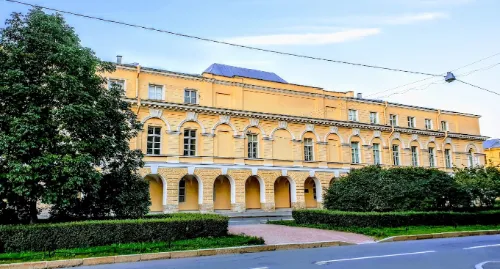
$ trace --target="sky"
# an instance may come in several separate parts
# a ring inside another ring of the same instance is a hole
[[[442,74],[500,52],[499,16],[500,0],[364,0],[342,1],[320,0],[224,0],[199,1],[189,0],[94,0],[78,1],[56,0],[22,0],[29,3],[182,33],[268,49],[331,59],[437,74]],[[482,135],[500,138],[500,96],[456,82],[446,83],[443,78],[366,68],[272,54],[211,43],[72,16],[63,15],[79,36],[83,45],[89,47],[103,60],[114,61],[116,55],[122,55],[125,63],[139,62],[142,66],[199,74],[213,62],[273,72],[292,83],[322,87],[326,90],[361,92],[365,98],[381,99],[399,103],[482,115],[480,122]],[[456,71],[457,78],[500,93],[500,54]],[[0,0],[0,28],[12,12],[28,12],[28,7]],[[391,90],[396,87],[423,79],[428,80]]]

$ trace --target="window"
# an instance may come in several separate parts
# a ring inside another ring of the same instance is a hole
[[[305,138],[304,141],[304,160],[307,161],[313,161],[313,140],[310,138]]]
[[[184,102],[188,104],[197,104],[197,91],[193,89],[185,89],[184,92]]]
[[[468,156],[468,163],[469,167],[473,167],[474,165],[474,154],[472,149],[469,149],[467,156]]]
[[[149,86],[148,97],[149,99],[156,100],[163,100],[163,86],[150,84]]]
[[[248,158],[258,158],[258,138],[257,134],[247,134],[248,146]]]
[[[370,112],[370,123],[373,124],[378,124],[378,113],[376,112]]]
[[[409,117],[411,116],[407,117],[408,123],[408,127],[411,128],[415,128],[416,124],[415,123],[415,117]]]
[[[352,163],[357,164],[361,163],[360,162],[359,149],[359,143],[357,142],[352,142],[351,145]]]
[[[125,92],[125,80],[121,79],[108,79],[108,90],[109,88],[110,90],[114,83],[115,84],[118,86],[119,86],[123,93]]]
[[[444,153],[445,155],[445,162],[446,168],[451,168],[452,166],[451,156],[451,152],[450,149],[445,149]]]
[[[159,127],[148,127],[147,144],[147,154],[153,154],[157,155],[160,154],[161,136],[161,128]]]
[[[192,129],[187,129],[185,130],[184,131],[184,156],[195,156],[196,154],[196,130]]]
[[[448,123],[445,121],[441,121],[441,131],[448,131]]]
[[[432,122],[432,120],[430,119],[425,119],[425,128],[426,130],[430,130],[433,129]]]
[[[186,188],[185,190],[186,183],[185,179],[181,179],[179,183],[179,203],[185,202],[186,198]]]
[[[431,167],[435,167],[435,156],[434,149],[433,147],[429,147],[428,150],[429,166]]]
[[[372,148],[373,150],[373,156],[374,164],[377,165],[381,164],[380,159],[380,145],[378,143],[374,143]]]
[[[391,126],[398,126],[398,116],[393,114],[390,114],[390,116],[389,121]]]
[[[417,166],[419,165],[418,158],[418,147],[416,146],[411,146],[411,154],[412,162],[412,166]]]
[[[393,145],[392,147],[393,161],[393,165],[398,166],[400,165],[399,150],[399,146],[397,145]]]
[[[349,109],[348,112],[349,121],[358,121],[358,111],[356,110]]]

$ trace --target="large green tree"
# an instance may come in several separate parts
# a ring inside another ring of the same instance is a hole
[[[6,208],[15,209],[19,218],[37,221],[37,201],[54,205],[53,214],[86,217],[97,217],[113,214],[124,216],[139,216],[145,214],[149,205],[148,184],[137,175],[137,169],[142,166],[142,153],[129,149],[129,140],[136,135],[141,126],[128,104],[121,99],[122,90],[117,84],[108,90],[106,80],[100,74],[114,71],[114,65],[99,60],[91,50],[82,46],[78,37],[72,28],[66,24],[62,16],[47,14],[39,9],[33,9],[27,14],[14,13],[0,32],[0,201],[7,201]]]

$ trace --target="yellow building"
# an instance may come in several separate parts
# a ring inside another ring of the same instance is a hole
[[[486,156],[485,155],[486,161],[486,165],[489,166],[496,166],[500,167],[500,139],[493,139],[485,141],[483,145]]]
[[[452,166],[465,166],[485,163],[482,143],[486,138],[480,135],[478,115],[392,103],[355,97],[353,91],[343,92],[327,91],[321,88],[288,83],[273,73],[214,64],[200,75],[194,75],[119,63],[116,72],[105,75],[110,81],[123,85],[125,97],[144,125],[143,131],[131,143],[132,148],[145,152],[145,167],[140,172],[150,183],[151,211],[198,211],[262,209],[268,211],[280,208],[318,208],[322,206],[324,188],[337,178],[348,173],[351,169],[370,164],[435,167],[451,172]]]

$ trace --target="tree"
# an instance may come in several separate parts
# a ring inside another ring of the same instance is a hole
[[[495,201],[500,195],[500,171],[495,167],[490,166],[488,167],[478,167],[464,168],[460,169],[456,168],[454,172],[456,181],[457,181],[459,188],[459,196],[464,207],[476,207],[493,208]]]
[[[145,213],[149,204],[147,184],[137,174],[137,169],[142,166],[142,153],[129,149],[129,140],[137,135],[141,125],[127,103],[121,100],[121,88],[116,85],[107,90],[106,81],[99,73],[114,71],[114,65],[99,60],[91,50],[82,46],[73,29],[67,25],[61,15],[49,15],[38,9],[33,9],[26,16],[15,12],[6,22],[6,27],[0,31],[0,200],[7,200],[7,208],[15,208],[21,219],[37,220],[37,202],[53,204],[55,213],[71,215],[99,216],[112,214],[141,215]],[[124,196],[138,193],[140,200],[127,203]],[[121,207],[125,202],[128,208],[125,213]],[[68,212],[60,209],[73,210]]]

